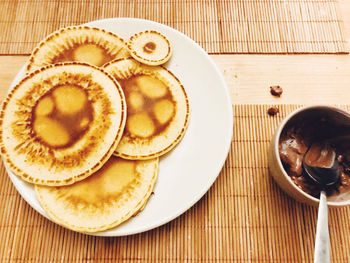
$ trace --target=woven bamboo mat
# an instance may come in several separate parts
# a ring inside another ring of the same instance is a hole
[[[168,25],[184,33],[196,41],[209,53],[332,53],[346,53],[347,49],[342,30],[342,22],[338,12],[336,0],[213,0],[120,0],[116,1],[106,0],[8,0],[0,0],[0,54],[29,54],[35,45],[48,34],[62,27],[79,24],[98,19],[114,17],[131,17],[149,19]]]
[[[6,262],[132,262],[298,262],[312,262],[317,216],[317,208],[298,203],[284,194],[269,176],[266,156],[270,139],[279,122],[290,112],[299,106],[295,105],[279,106],[281,112],[273,118],[267,115],[268,105],[236,105],[234,109],[234,133],[231,149],[224,167],[215,183],[204,197],[186,213],[166,225],[144,233],[131,236],[110,238],[94,237],[76,233],[57,226],[34,211],[18,194],[5,173],[4,167],[0,165],[0,212],[0,262]],[[350,262],[350,219],[350,208],[330,209],[329,218],[332,262]],[[345,108],[350,112],[350,106]]]

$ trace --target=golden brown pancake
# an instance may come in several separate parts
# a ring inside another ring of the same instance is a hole
[[[63,62],[68,62],[72,61],[89,63],[96,66],[100,66],[114,59],[129,57],[130,56],[125,41],[117,35],[102,29],[85,26],[75,26],[71,27],[63,28],[47,36],[34,50],[29,60],[27,68],[27,72],[35,70],[47,65]]]
[[[47,185],[67,185],[86,178],[100,168],[109,158],[116,148],[124,129],[126,118],[126,103],[122,89],[113,77],[100,68],[87,64],[73,62],[48,66],[32,73],[24,78],[9,93],[2,106],[0,117],[0,146],[3,159],[10,169],[25,180],[32,183]]]
[[[189,120],[189,105],[187,96],[183,87],[179,81],[171,72],[164,68],[159,66],[150,66],[144,65],[131,58],[129,59],[122,59],[106,64],[105,70],[112,74],[122,86],[126,99],[128,111],[128,115],[123,137],[115,152],[116,155],[127,159],[149,159],[163,155],[177,145],[183,136]]]
[[[170,59],[172,52],[171,46],[169,40],[165,36],[160,33],[156,31],[150,30],[140,32],[132,36],[129,40],[127,44],[129,50],[132,57],[138,61],[144,64],[153,66],[160,65],[166,63]]]
[[[50,186],[36,186],[36,192],[39,200],[43,208],[55,222],[72,230],[84,232],[95,232],[105,230],[116,226],[128,219],[133,215],[143,209],[152,192],[157,177],[158,165],[158,159],[143,161],[136,161],[126,160],[112,156],[104,166],[90,177],[84,180],[68,186],[48,187]]]

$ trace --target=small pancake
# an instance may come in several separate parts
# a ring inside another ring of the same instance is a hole
[[[165,36],[160,33],[156,31],[150,30],[140,32],[132,36],[129,40],[127,44],[129,50],[132,57],[143,64],[155,66],[160,65],[166,63],[170,59],[172,52],[171,46],[169,40]]]
[[[105,65],[105,70],[115,77],[122,86],[126,99],[128,111],[127,122],[122,139],[115,152],[116,155],[127,159],[151,159],[162,155],[169,151],[178,144],[184,134],[189,121],[189,104],[186,92],[178,79],[168,70],[160,66],[148,66],[140,63],[130,58],[114,61]]]
[[[93,232],[102,231],[116,226],[128,219],[133,215],[143,209],[151,194],[156,181],[158,169],[158,159],[143,161],[136,161],[126,160],[112,156],[103,167],[90,177],[84,180],[68,186],[48,187],[50,186],[37,186],[35,187],[38,198],[43,208],[54,221],[59,224],[74,231],[87,232]]]
[[[27,72],[35,70],[47,65],[62,62],[68,62],[72,61],[89,63],[96,66],[100,66],[114,59],[129,57],[130,55],[124,40],[118,36],[102,29],[85,26],[75,26],[71,27],[63,28],[48,35],[34,50],[28,61]]]
[[[0,149],[4,161],[14,173],[31,183],[47,185],[67,185],[83,179],[95,172],[106,162],[115,150],[122,135],[126,119],[126,103],[122,89],[113,77],[100,68],[87,64],[72,62],[48,66],[34,72],[22,79],[9,93],[4,101],[0,115]]]

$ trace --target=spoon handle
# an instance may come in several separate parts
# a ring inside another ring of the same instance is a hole
[[[320,197],[317,226],[315,246],[314,259],[314,263],[330,263],[330,248],[329,250],[330,244],[329,238],[328,219],[328,213],[326,193],[323,191],[321,191]]]

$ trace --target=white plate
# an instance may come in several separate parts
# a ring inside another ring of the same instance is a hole
[[[159,177],[152,196],[142,212],[116,228],[95,234],[102,236],[120,236],[138,233],[158,227],[172,220],[183,213],[198,201],[207,191],[214,182],[221,170],[229,150],[232,136],[233,124],[233,118],[232,107],[229,94],[223,78],[217,67],[203,49],[188,37],[178,31],[166,26],[152,21],[130,18],[114,18],[90,22],[86,25],[103,28],[116,34],[127,40],[133,34],[146,30],[156,30],[164,34],[170,41],[173,47],[173,56],[165,66],[176,75],[184,86],[188,94],[191,110],[189,126],[183,139],[176,148],[160,160]],[[8,170],[7,170],[12,182],[25,200],[36,210],[41,214],[48,217],[36,198],[33,186],[23,181]],[[24,67],[13,80],[12,87],[24,76]]]

